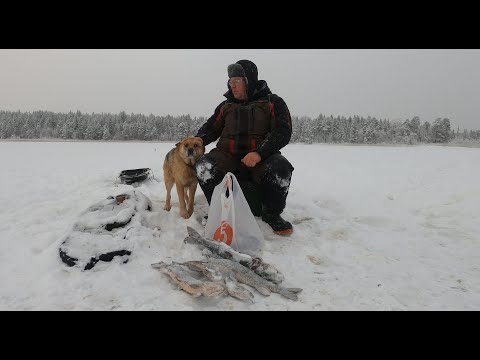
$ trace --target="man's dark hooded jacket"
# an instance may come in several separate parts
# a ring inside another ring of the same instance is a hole
[[[272,93],[265,80],[258,80],[258,73],[255,64],[247,60],[241,60],[235,63],[241,65],[242,74],[247,80],[247,101],[236,100],[228,83],[228,91],[224,95],[227,99],[218,105],[214,113],[199,130],[196,136],[201,137],[205,146],[219,138],[217,148],[231,154],[236,157],[242,157],[251,152],[257,152],[263,160],[276,153],[290,142],[292,131],[291,117],[287,106],[282,98]],[[233,77],[239,74],[229,69],[229,77]]]

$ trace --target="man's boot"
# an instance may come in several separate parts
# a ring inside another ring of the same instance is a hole
[[[262,216],[262,220],[270,225],[274,232],[275,233],[281,235],[288,235],[292,233],[293,231],[293,227],[291,223],[283,219],[280,215],[281,214],[272,214],[267,212],[263,212]]]

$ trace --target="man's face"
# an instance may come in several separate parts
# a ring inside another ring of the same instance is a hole
[[[232,92],[235,98],[239,100],[246,100],[247,98],[246,85],[245,79],[242,77],[233,77],[229,79],[229,84],[232,90]]]

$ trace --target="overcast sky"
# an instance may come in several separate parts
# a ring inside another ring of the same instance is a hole
[[[355,114],[393,120],[420,116],[421,121],[433,121],[438,117],[448,117],[454,127],[480,129],[480,49],[425,50],[419,49],[361,49],[357,50],[341,49],[294,49],[290,50],[204,49],[191,50],[171,49],[91,49],[0,49],[0,110],[48,110],[56,112],[80,111],[85,112],[120,112],[165,115],[189,114],[193,116],[210,116],[221,101],[227,88],[227,66],[241,59],[249,59],[257,64],[260,79],[266,80],[271,90],[285,100],[292,115],[315,117],[319,114],[351,116]]]

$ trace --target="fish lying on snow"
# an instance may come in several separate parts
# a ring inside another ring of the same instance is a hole
[[[247,254],[238,252],[234,250],[229,246],[224,243],[202,237],[199,233],[192,228],[187,226],[188,235],[184,240],[185,243],[195,244],[200,245],[209,250],[214,254],[222,258],[232,260],[255,272],[255,273],[263,278],[276,284],[280,284],[285,278],[275,267],[265,262],[259,257],[253,257]]]
[[[186,265],[178,263],[167,264],[163,262],[158,262],[160,263],[151,264],[152,267],[159,269],[166,274],[183,290],[194,297],[204,296],[207,297],[212,297],[227,294],[243,301],[248,300],[252,301],[253,295],[251,292],[239,284],[235,279],[228,277],[223,278],[216,281],[205,281],[193,276],[194,275],[198,275],[198,272],[192,273]]]
[[[229,259],[215,258],[211,257],[206,261],[190,261],[182,263],[182,265],[186,265],[189,269],[203,273],[206,277],[213,281],[218,281],[222,279],[233,279],[239,282],[250,286],[254,288],[262,294],[266,296],[270,295],[273,292],[277,293],[289,299],[294,300],[298,300],[297,293],[302,292],[302,289],[296,288],[285,288],[261,277],[251,270],[237,262]]]
[[[186,266],[179,264],[173,263],[169,265],[163,262],[158,262],[160,263],[152,264],[152,267],[157,268],[168,275],[180,288],[194,297],[203,296],[209,297],[221,295],[225,290],[225,286],[218,282],[204,281],[194,278]]]

